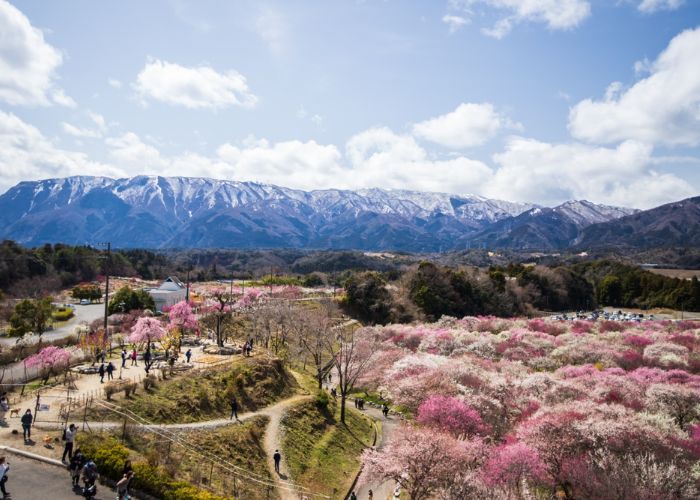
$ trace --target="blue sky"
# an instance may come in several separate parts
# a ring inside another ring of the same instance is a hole
[[[700,193],[700,3],[693,0],[525,0],[350,1],[185,1],[57,2],[0,0],[0,192],[23,180],[81,174],[117,176],[144,174],[183,175],[258,181],[305,189],[386,187],[475,194],[551,205],[573,198],[645,208]]]

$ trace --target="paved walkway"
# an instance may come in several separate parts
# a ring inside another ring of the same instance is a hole
[[[10,465],[6,487],[7,491],[11,494],[10,500],[33,500],[40,499],[63,500],[75,500],[82,497],[71,490],[71,481],[67,470],[35,460],[18,456],[7,452],[0,452],[5,454],[6,458]],[[112,491],[103,486],[98,485],[98,499],[111,499],[115,496]]]

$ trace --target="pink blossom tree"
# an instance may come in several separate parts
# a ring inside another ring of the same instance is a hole
[[[369,450],[364,453],[363,458],[366,472],[369,477],[396,481],[404,489],[411,500],[423,500],[428,499],[450,485],[458,471],[464,469],[468,458],[465,448],[456,440],[445,434],[430,429],[405,425],[397,431],[394,438],[381,451]]]
[[[434,395],[423,401],[418,410],[417,422],[447,432],[457,438],[462,438],[489,433],[489,429],[477,411],[456,397]]]
[[[524,497],[523,487],[524,483],[536,486],[548,484],[547,469],[537,450],[520,442],[515,442],[500,446],[493,451],[483,470],[485,481],[490,486],[500,488],[519,499]]]
[[[25,365],[28,367],[37,367],[43,375],[43,382],[46,383],[51,376],[54,375],[56,370],[67,370],[71,356],[71,354],[68,350],[54,346],[47,346],[37,353],[25,359]]]
[[[188,330],[195,330],[198,326],[195,314],[193,313],[191,305],[186,301],[180,301],[172,306],[168,312],[168,322],[167,329],[172,342],[176,347],[178,353],[181,348],[182,335]]]
[[[145,316],[138,319],[132,329],[127,341],[132,343],[136,343],[140,344],[145,342],[148,346],[152,342],[161,340],[165,336],[166,331],[160,320],[152,317]]]

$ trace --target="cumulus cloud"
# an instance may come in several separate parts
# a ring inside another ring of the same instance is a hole
[[[397,134],[384,126],[364,131],[350,138],[346,144],[346,159],[352,167],[352,174],[346,182],[352,183],[356,187],[380,187],[456,193],[472,193],[481,191],[484,185],[492,177],[492,170],[484,163],[461,156],[448,159],[431,159],[423,148],[410,136]]]
[[[234,70],[229,70],[221,74],[209,66],[187,67],[155,59],[148,61],[137,77],[134,87],[141,99],[145,102],[151,99],[172,105],[183,106],[190,109],[210,109],[214,110],[232,106],[253,107],[257,101],[257,97],[250,91],[245,77]]]
[[[18,9],[4,0],[0,0],[0,100],[11,105],[36,106],[47,106],[53,103],[74,108],[75,102],[60,89],[54,87],[55,71],[62,63],[62,54],[55,48],[46,42],[42,32],[31,24],[28,18]]]
[[[65,150],[57,147],[36,128],[22,120],[14,114],[0,111],[0,192],[3,192],[10,187],[21,181],[54,177],[61,177],[75,175],[103,175],[119,177],[125,175],[125,171],[108,164],[92,161],[83,153]]]
[[[493,105],[489,103],[461,103],[454,111],[413,125],[413,135],[449,148],[459,149],[477,146],[483,144],[493,137],[503,128],[514,128],[519,129],[523,127],[496,111]]]
[[[688,183],[674,175],[661,173],[654,170],[653,149],[650,145],[634,141],[626,141],[614,148],[596,147],[579,143],[553,144],[520,137],[513,137],[508,142],[503,152],[495,154],[493,158],[498,167],[493,179],[483,194],[516,201],[528,201],[549,205],[553,205],[569,199],[587,199],[595,202],[641,208],[647,208],[697,194],[696,190]]]
[[[656,12],[660,10],[674,10],[678,8],[684,4],[686,0],[642,0],[638,5],[638,10],[644,13],[652,13]]]
[[[638,81],[628,89],[623,89],[618,83],[609,88],[603,100],[586,99],[578,103],[569,112],[569,127],[571,134],[578,139],[599,143],[613,143],[630,139],[656,144],[695,146],[700,143],[700,49],[700,27],[692,30],[687,30],[674,37],[668,46],[648,68],[649,76]]]
[[[562,30],[571,29],[579,25],[590,15],[591,9],[590,3],[586,0],[451,0],[450,4],[451,8],[462,12],[464,16],[469,16],[486,8],[495,9],[503,14],[491,28],[486,28],[481,31],[485,34],[500,39],[507,35],[516,24],[527,22],[543,23],[551,30]]]
[[[645,208],[697,194],[697,190],[678,177],[657,171],[656,167],[674,161],[692,162],[696,159],[653,157],[653,146],[636,141],[626,141],[614,148],[577,143],[552,144],[522,137],[510,137],[502,151],[493,156],[493,167],[465,156],[434,157],[409,134],[399,134],[386,127],[374,127],[354,135],[347,141],[343,150],[332,144],[294,140],[274,142],[252,136],[236,143],[223,143],[214,154],[206,155],[186,151],[172,155],[164,154],[155,140],[129,132],[105,138],[109,163],[92,162],[83,154],[58,148],[35,128],[11,114],[0,112],[0,189],[5,189],[21,180],[82,174],[116,176],[150,174],[197,176],[262,182],[306,190],[335,188],[354,189],[378,187],[463,194],[472,193],[496,198],[553,205],[569,199],[588,199],[594,202]],[[72,135],[91,135],[74,126],[79,132]],[[63,130],[74,132],[66,122]]]
[[[129,167],[139,167],[147,169],[159,169],[167,166],[167,161],[161,157],[159,150],[157,148],[142,141],[138,135],[132,132],[128,132],[120,136],[107,138],[105,142],[109,148],[109,156],[119,164]]]

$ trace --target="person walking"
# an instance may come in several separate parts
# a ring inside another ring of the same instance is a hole
[[[150,367],[151,353],[150,349],[146,349],[146,350],[143,356],[145,367],[145,371],[148,375]]]
[[[357,497],[355,491],[352,491],[351,496],[350,494],[349,500],[357,500]]]
[[[133,477],[133,471],[129,471],[124,474],[120,480],[116,484],[117,488],[118,498],[119,500],[123,500],[128,498],[128,487],[130,482]]]
[[[231,415],[230,419],[233,419],[235,415],[235,419],[238,420],[237,409],[238,411],[238,404],[237,399],[233,395],[232,398],[230,402],[231,410]]]
[[[31,427],[33,420],[33,416],[30,409],[27,409],[25,413],[21,418],[21,422],[23,430],[23,433],[25,444],[30,441],[31,437]]]
[[[80,449],[81,448],[77,448],[70,461],[69,469],[71,473],[71,477],[73,486],[79,486],[80,475],[82,468],[85,463],[85,458]]]
[[[0,490],[3,495],[3,499],[9,498],[9,494],[5,488],[5,484],[8,480],[8,472],[10,467],[6,460],[6,456],[0,456]]]
[[[64,436],[65,442],[64,449],[62,457],[62,462],[66,462],[66,454],[70,462],[72,460],[74,443],[77,432],[77,428],[75,424],[71,424],[68,428],[64,430]]]
[[[280,469],[281,455],[279,452],[279,450],[275,450],[275,452],[273,456],[275,471],[279,476],[280,473]]]
[[[131,366],[138,366],[137,363],[137,353],[136,348],[133,348],[131,355]]]
[[[386,418],[388,417],[389,409],[388,405],[385,403],[382,408],[382,412],[384,417]]]
[[[369,489],[368,494],[368,498],[369,500],[373,500],[373,493],[372,489]]]
[[[121,354],[122,363],[121,368],[126,368],[127,353],[125,348],[123,348]]]
[[[111,361],[107,364],[106,371],[108,376],[108,380],[113,380],[113,372],[115,368]]]
[[[188,349],[185,354],[187,364],[188,362],[189,364],[191,359],[192,353],[191,349]]]
[[[98,373],[100,377],[100,383],[103,383],[104,381],[105,369],[105,364],[103,363],[99,366]]]

